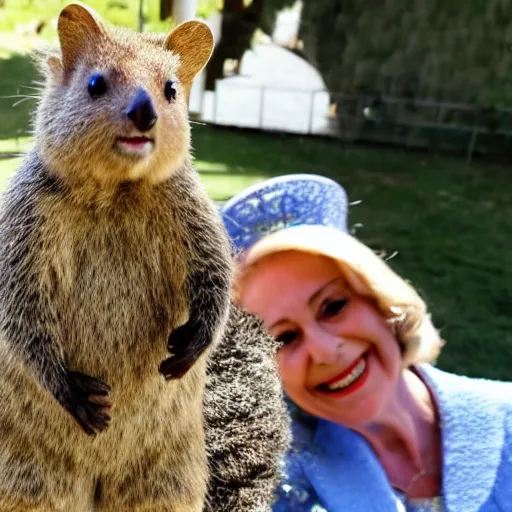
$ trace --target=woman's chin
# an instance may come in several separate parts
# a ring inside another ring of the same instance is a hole
[[[342,408],[331,407],[326,404],[322,407],[316,407],[316,410],[313,414],[329,421],[339,424],[348,428],[356,429],[369,423],[373,422],[381,409],[383,404],[380,397],[374,396],[364,400],[359,404],[352,406],[349,410]]]

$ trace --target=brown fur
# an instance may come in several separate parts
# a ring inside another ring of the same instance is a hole
[[[166,38],[105,26],[83,7],[73,4],[64,9],[58,21],[62,58],[51,57],[47,63],[47,85],[36,114],[36,145],[24,161],[3,198],[0,219],[0,510],[18,512],[123,512],[200,512],[206,496],[207,468],[202,419],[202,404],[208,346],[213,346],[223,331],[227,312],[230,281],[229,244],[218,215],[191,165],[187,100],[192,78],[208,60],[212,43],[208,28],[194,21],[179,26]],[[124,155],[114,150],[116,136],[132,136],[136,131],[124,112],[139,87],[150,96],[159,119],[149,134],[156,140],[153,153],[144,158]],[[92,72],[103,72],[109,86],[107,95],[92,100],[86,89]],[[176,100],[168,101],[163,92],[166,79],[178,81]],[[175,361],[185,362],[166,380],[160,372],[164,359],[172,369]]]
[[[232,305],[225,333],[208,360],[207,384],[204,403],[205,407],[206,433],[209,466],[211,470],[207,505],[204,512],[270,512],[276,486],[281,478],[281,462],[290,442],[290,426],[275,357],[279,344],[269,334],[261,320]]]

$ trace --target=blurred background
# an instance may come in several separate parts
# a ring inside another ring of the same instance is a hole
[[[194,82],[190,103],[195,162],[210,196],[220,203],[251,184],[276,175],[299,172],[324,174],[341,182],[352,201],[349,221],[355,235],[387,259],[390,265],[417,287],[428,303],[447,343],[438,364],[444,369],[473,376],[512,380],[512,244],[509,238],[512,227],[511,181],[512,91],[512,0],[302,0],[91,0],[86,2],[110,22],[140,31],[167,31],[178,22],[200,17],[211,26],[217,45],[208,66]],[[31,113],[36,105],[41,83],[30,60],[33,49],[56,44],[56,20],[67,0],[0,0],[0,190],[4,186],[31,142]]]

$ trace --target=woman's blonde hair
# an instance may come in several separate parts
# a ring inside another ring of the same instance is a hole
[[[240,285],[251,270],[256,270],[255,265],[265,257],[278,252],[291,251],[301,251],[324,256],[334,260],[339,266],[342,274],[353,291],[359,295],[369,298],[392,323],[398,341],[401,346],[404,366],[426,362],[433,362],[437,357],[444,342],[433,325],[425,303],[414,288],[392,270],[386,262],[368,247],[349,234],[336,229],[323,226],[303,226],[287,228],[267,236],[255,244],[241,260],[235,288],[235,299],[240,290]]]

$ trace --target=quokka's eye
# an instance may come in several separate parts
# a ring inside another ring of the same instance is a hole
[[[106,93],[108,88],[106,80],[103,75],[99,74],[95,74],[90,77],[88,85],[88,91],[91,97],[94,98],[100,97]]]
[[[175,99],[176,97],[176,84],[173,80],[169,80],[165,82],[164,90],[164,94],[166,98],[169,102]]]

